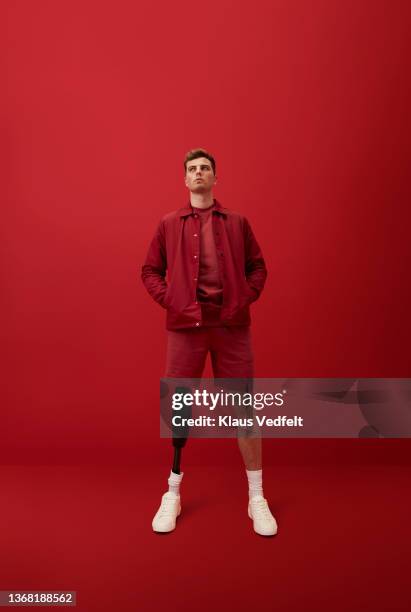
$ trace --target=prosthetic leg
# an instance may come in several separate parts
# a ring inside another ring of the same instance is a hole
[[[180,474],[180,470],[181,454],[182,449],[186,444],[189,434],[189,426],[185,426],[182,428],[178,428],[178,436],[176,435],[177,431],[173,426],[173,436],[172,441],[174,449],[174,454],[172,471],[177,474]],[[191,406],[184,405],[182,411],[181,416],[185,418],[192,418],[192,413]],[[188,393],[191,391],[185,387],[176,388],[176,392],[183,393]]]
[[[181,512],[181,501],[179,493],[179,488],[183,475],[180,471],[181,452],[186,443],[189,431],[189,427],[177,428],[172,425],[172,440],[174,451],[173,465],[170,476],[168,480],[169,487],[169,491],[163,495],[161,504],[153,520],[152,525],[154,531],[160,533],[164,533],[172,531],[176,525],[176,520]],[[184,416],[187,416],[187,410],[183,411]]]
[[[174,454],[172,470],[175,474],[180,474],[180,470],[181,452],[182,448],[186,445],[187,438],[174,438],[172,439],[174,450]]]

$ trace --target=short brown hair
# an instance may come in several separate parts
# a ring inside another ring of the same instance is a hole
[[[187,164],[188,162],[201,157],[208,159],[211,163],[213,170],[215,176],[216,172],[216,165],[214,157],[210,153],[204,149],[199,148],[195,149],[189,151],[186,155],[184,161],[184,169],[186,174],[187,168]]]

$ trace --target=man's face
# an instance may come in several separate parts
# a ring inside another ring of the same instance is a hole
[[[186,164],[185,184],[191,192],[198,193],[205,193],[211,191],[212,188],[216,181],[216,180],[211,163],[207,158],[200,157],[190,161]]]

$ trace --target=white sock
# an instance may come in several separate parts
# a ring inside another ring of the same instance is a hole
[[[169,480],[168,478],[169,492],[171,492],[175,494],[175,495],[179,495],[179,489],[183,476],[184,473],[177,474],[172,471],[171,470]]]
[[[264,497],[262,483],[262,469],[258,470],[246,470],[248,480],[249,488],[249,499],[255,496],[259,495]]]

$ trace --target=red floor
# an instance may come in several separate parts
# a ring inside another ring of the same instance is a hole
[[[77,590],[77,610],[87,612],[157,610],[267,610],[397,611],[410,609],[410,466],[351,466],[341,467],[264,467],[265,492],[279,525],[279,532],[273,539],[255,535],[246,511],[246,482],[242,469],[191,467],[184,477],[182,494],[183,510],[175,532],[164,536],[151,532],[151,521],[163,491],[168,470],[157,468],[72,466],[1,466],[1,551],[0,590]]]

